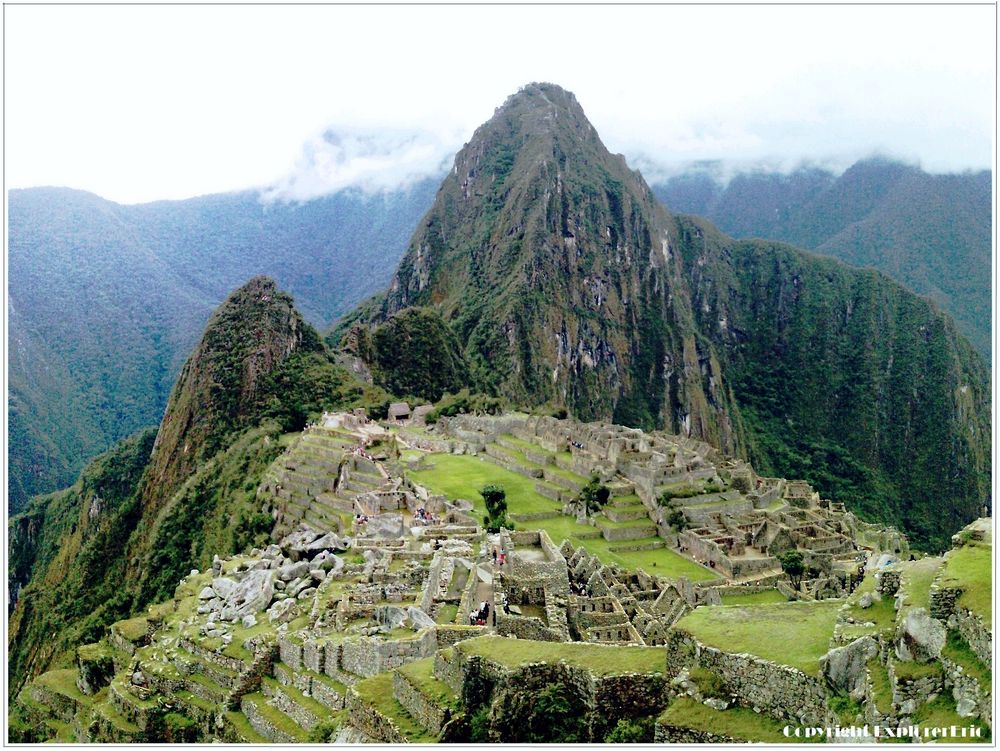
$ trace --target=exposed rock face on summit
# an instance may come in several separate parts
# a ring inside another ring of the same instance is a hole
[[[383,322],[416,305],[441,316],[461,344],[472,388],[506,397],[516,406],[561,405],[583,420],[600,419],[689,435],[751,460],[763,473],[802,477],[866,517],[900,525],[918,545],[941,549],[955,529],[978,515],[990,492],[989,369],[939,309],[878,273],[853,268],[776,243],[732,240],[703,220],[673,215],[657,202],[642,177],[604,147],[573,95],[550,84],[531,84],[510,98],[461,150],[432,207],[419,226],[383,300],[357,313],[370,324]]]

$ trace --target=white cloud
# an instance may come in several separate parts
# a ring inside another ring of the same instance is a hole
[[[406,130],[384,127],[359,128],[343,125],[331,127],[308,141],[293,171],[261,192],[263,200],[303,201],[347,188],[356,188],[368,193],[376,193],[408,187],[418,180],[444,172],[462,142],[460,134],[426,130]]]
[[[996,6],[718,6],[310,6],[15,5],[5,8],[5,171],[8,188],[52,183],[86,189],[126,203],[266,185],[293,197],[355,183],[371,191],[412,180],[467,137],[518,87],[531,81],[552,81],[573,91],[610,149],[665,164],[708,159],[793,162],[806,159],[838,160],[886,149],[936,170],[989,167],[993,160]],[[334,122],[342,142],[326,144],[320,134]]]

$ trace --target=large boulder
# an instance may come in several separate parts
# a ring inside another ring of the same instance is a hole
[[[218,596],[224,600],[228,599],[236,589],[238,585],[237,581],[227,577],[218,577],[212,581],[211,587]]]
[[[414,606],[409,606],[406,610],[407,617],[411,625],[415,630],[419,630],[423,628],[432,627],[436,625],[434,620],[422,610]]]
[[[867,673],[866,666],[868,661],[878,655],[879,651],[878,643],[870,636],[864,636],[845,646],[832,649],[820,659],[822,673],[829,684],[835,691],[848,693],[853,698],[860,700],[864,698],[867,682]]]
[[[277,569],[277,576],[281,581],[289,582],[300,578],[308,574],[311,564],[306,560],[284,565]]]
[[[374,612],[373,618],[378,625],[381,632],[386,633],[405,624],[408,617],[406,611],[399,607],[388,605],[377,607]]]
[[[899,660],[925,662],[938,659],[947,639],[947,628],[939,621],[931,617],[925,608],[913,608],[905,616],[897,631],[896,644],[896,653]]]
[[[285,555],[297,561],[303,548],[321,537],[321,533],[305,525],[301,525],[279,542],[279,545]]]
[[[237,619],[238,618],[265,610],[271,602],[274,593],[273,584],[273,571],[269,570],[250,571],[239,583],[238,583],[224,600],[227,606],[234,608]]]
[[[402,514],[396,513],[385,513],[370,517],[366,527],[367,536],[386,539],[395,539],[404,536],[405,530]]]
[[[280,624],[289,622],[295,619],[298,615],[299,611],[295,599],[290,598],[286,598],[277,601],[272,605],[268,611],[268,619],[271,624]]]

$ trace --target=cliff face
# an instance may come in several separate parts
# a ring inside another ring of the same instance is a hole
[[[987,498],[990,467],[988,369],[939,309],[877,273],[857,269],[780,244],[732,240],[704,221],[674,216],[656,200],[640,175],[606,150],[572,94],[549,84],[531,84],[509,99],[461,150],[429,213],[422,220],[383,300],[363,317],[376,324],[414,305],[437,309],[463,346],[472,386],[524,406],[563,405],[583,420],[602,419],[689,435],[753,460],[765,471],[802,477],[866,515],[903,526],[918,544],[941,548],[955,528],[974,517]]]

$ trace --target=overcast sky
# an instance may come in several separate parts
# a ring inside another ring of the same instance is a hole
[[[84,189],[127,203],[271,185],[273,194],[302,198],[352,184],[374,189],[396,186],[439,169],[507,96],[529,81],[552,81],[573,91],[610,149],[624,154],[650,177],[692,160],[719,159],[747,165],[764,161],[787,168],[804,160],[840,166],[873,152],[896,156],[938,172],[991,167],[993,160],[996,22],[994,6],[826,7],[554,7],[6,6],[5,11],[5,175],[8,188],[53,184]]]

